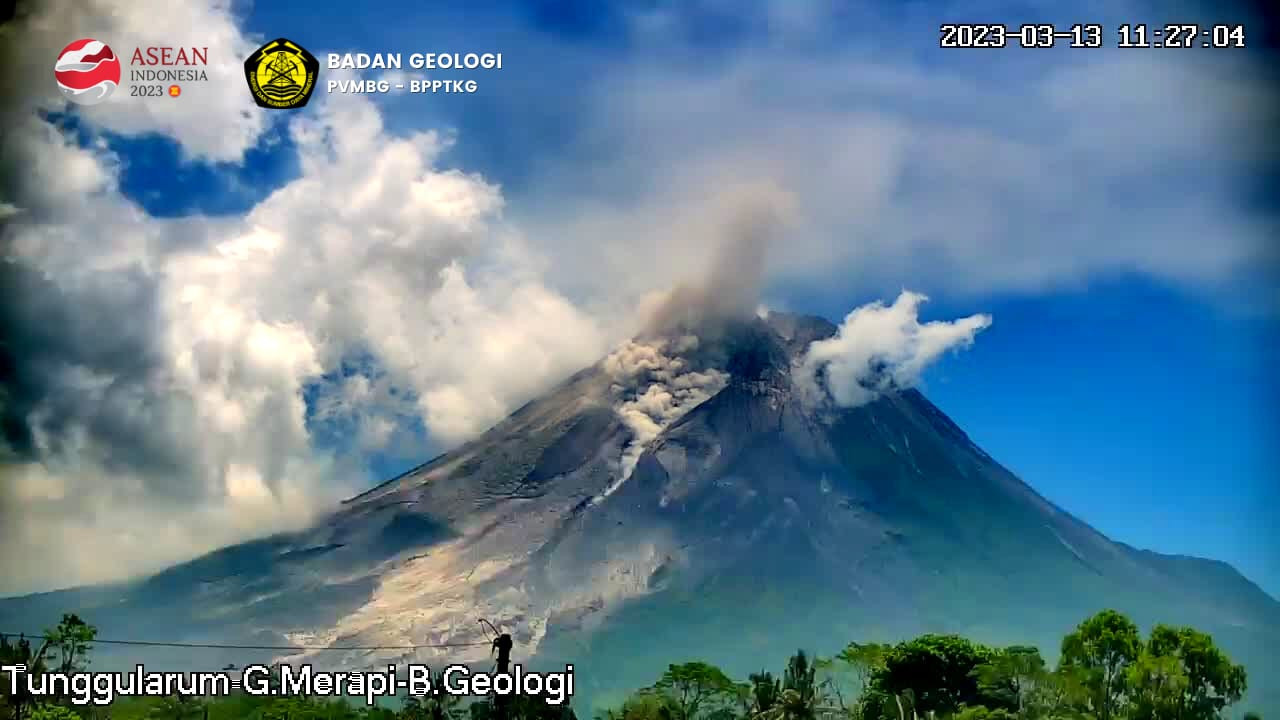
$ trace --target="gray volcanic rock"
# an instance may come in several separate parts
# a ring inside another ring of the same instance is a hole
[[[653,681],[668,662],[704,658],[740,675],[780,661],[798,646],[829,654],[851,640],[890,640],[928,631],[961,632],[992,643],[1033,642],[1054,658],[1060,637],[1088,614],[1112,606],[1147,624],[1157,621],[1192,624],[1213,633],[1250,671],[1254,708],[1280,707],[1271,648],[1280,647],[1280,604],[1223,563],[1138,551],[1107,538],[1049,502],[977,447],[966,434],[916,390],[900,390],[857,408],[837,408],[807,400],[794,386],[791,371],[810,342],[833,335],[835,326],[818,318],[773,313],[764,319],[671,324],[628,343],[463,446],[348,501],[313,528],[224,549],[135,583],[0,600],[0,627],[46,623],[62,611],[79,610],[108,635],[272,644],[397,645],[483,641],[479,616],[514,630],[517,659],[576,664],[580,692],[600,700]],[[487,647],[317,653],[290,658],[329,667],[369,666],[402,660],[488,662]],[[239,651],[220,657],[167,655],[164,661],[188,667],[256,658]]]

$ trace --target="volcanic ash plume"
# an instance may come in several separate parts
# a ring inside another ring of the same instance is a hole
[[[613,381],[611,391],[619,398],[615,409],[622,421],[632,432],[632,439],[624,449],[617,479],[600,497],[607,497],[629,477],[645,448],[665,429],[694,407],[716,394],[727,384],[730,375],[714,368],[693,369],[682,354],[695,350],[700,342],[696,336],[684,335],[674,340],[628,341],[604,359],[603,368]]]
[[[716,249],[700,277],[675,289],[655,311],[648,324],[648,334],[666,334],[677,328],[710,330],[727,321],[749,318],[758,309],[761,287],[764,282],[768,250],[790,219],[792,203],[791,196],[770,184],[734,189],[726,192],[713,206],[701,232]]]

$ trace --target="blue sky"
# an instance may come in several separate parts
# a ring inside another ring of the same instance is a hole
[[[1277,226],[1273,197],[1260,190],[1280,163],[1263,145],[1267,92],[1256,53],[1188,50],[939,50],[938,23],[979,20],[1107,24],[1146,21],[1248,21],[1248,15],[1183,4],[1166,17],[1139,3],[728,3],[706,0],[695,4],[468,2],[465,12],[436,4],[406,3],[363,14],[341,5],[234,4],[235,25],[255,42],[286,35],[314,52],[503,52],[504,70],[473,75],[481,91],[469,96],[379,96],[372,99],[386,139],[439,129],[453,139],[428,152],[435,166],[474,173],[501,192],[503,221],[525,236],[540,283],[607,325],[614,304],[685,279],[707,258],[696,230],[720,189],[746,179],[768,180],[794,198],[800,219],[772,249],[761,296],[769,306],[841,319],[852,308],[908,288],[931,296],[922,319],[947,319],[984,311],[995,319],[972,348],[944,359],[924,376],[924,391],[983,447],[1046,496],[1114,538],[1140,547],[1225,559],[1280,596],[1280,541],[1270,523],[1277,501],[1278,390],[1270,366],[1277,346],[1273,261],[1263,244]],[[273,192],[303,178],[317,158],[299,144],[300,126],[321,113],[318,101],[300,113],[271,114],[242,153],[194,152],[191,139],[109,122],[88,135],[75,117],[55,118],[87,148],[101,138],[118,161],[119,192],[153,217],[193,223],[194,236],[245,216]],[[354,341],[302,388],[313,443],[358,453],[365,485],[423,461],[453,440],[447,427],[403,411],[404,386],[436,387]],[[386,392],[382,418],[398,423],[393,450],[362,451],[350,440],[357,423],[322,400],[352,376]],[[294,320],[304,307],[264,289],[252,312]],[[590,354],[575,350],[548,365],[547,378]],[[334,324],[307,334],[315,341],[346,330]],[[510,404],[534,389],[531,385],[497,397]]]
[[[1277,348],[1272,315],[1236,305],[1240,298],[1139,273],[1117,272],[1046,290],[942,293],[925,312],[940,317],[981,310],[993,314],[995,322],[970,351],[949,358],[926,377],[926,391],[988,450],[1051,499],[1118,539],[1142,547],[1228,559],[1274,593],[1280,591],[1280,568],[1267,527],[1276,499],[1276,392],[1267,361]],[[592,155],[581,145],[578,86],[609,81],[612,71],[646,49],[622,28],[625,20],[590,3],[566,3],[548,11],[505,3],[475,3],[464,15],[417,6],[375,16],[319,5],[303,15],[280,3],[259,3],[244,15],[245,29],[266,36],[286,35],[313,49],[406,52],[437,46],[504,51],[509,72],[484,78],[485,92],[473,99],[395,97],[385,100],[388,127],[401,130],[437,125],[457,128],[463,139],[448,160],[501,184],[516,209],[551,165],[561,174],[590,175]],[[281,185],[298,172],[285,133],[278,133],[237,167],[182,162],[175,144],[156,139],[118,140],[115,146],[128,160],[123,189],[153,214],[220,213],[247,210],[264,190]],[[844,43],[857,23],[855,42],[946,71],[995,79],[1034,72],[1061,59],[1061,51],[1007,51],[1002,56],[940,51],[935,47],[939,14],[921,3],[877,15],[875,26],[859,25],[865,14],[850,12],[850,25],[831,29],[829,40]],[[678,55],[704,68],[768,36],[767,28],[729,13],[695,14],[676,44]],[[781,281],[768,287],[769,298],[785,306],[835,318],[872,296]],[[388,475],[432,454],[426,447],[419,458],[374,457],[374,475]],[[1151,177],[1152,193],[1177,179]],[[1040,12],[995,14],[1035,21]],[[820,37],[805,52],[826,54]],[[1083,16],[1066,11],[1049,20]]]
[[[1276,500],[1276,385],[1267,359],[1276,351],[1276,336],[1268,320],[1231,315],[1175,290],[1133,278],[1093,284],[1085,291],[997,301],[989,306],[997,321],[971,350],[934,369],[925,391],[986,449],[1043,494],[1112,537],[1141,548],[1226,559],[1274,595],[1280,586],[1272,515]]]

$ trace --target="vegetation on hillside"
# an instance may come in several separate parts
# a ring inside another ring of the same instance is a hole
[[[1034,646],[992,648],[955,635],[928,634],[896,645],[851,643],[832,658],[819,658],[798,650],[776,674],[766,667],[739,682],[708,662],[690,661],[670,665],[652,686],[636,691],[618,707],[599,713],[596,720],[1051,720],[1210,720],[1221,717],[1246,692],[1246,671],[1215,646],[1211,637],[1193,628],[1156,625],[1145,640],[1134,623],[1120,613],[1108,609],[1085,620],[1063,639],[1058,666],[1051,669]],[[407,698],[397,709],[356,705],[343,700],[296,697],[260,697],[239,693],[226,697],[135,697],[119,699],[108,706],[76,706],[66,697],[34,697],[14,689],[6,676],[0,679],[0,720],[408,720],[576,720],[572,710],[529,697],[513,698],[505,707],[482,698],[465,705],[456,697]],[[96,630],[75,615],[65,615],[61,623],[36,641],[0,637],[0,665],[25,665],[33,673],[85,670]],[[1245,713],[1245,720],[1261,720],[1256,713]]]

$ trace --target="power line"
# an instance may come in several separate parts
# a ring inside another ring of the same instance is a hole
[[[163,642],[134,640],[93,639],[91,643],[137,646],[164,647],[194,649],[266,650],[271,651],[294,651],[298,650],[317,651],[357,651],[380,650],[412,650],[428,648],[472,647],[491,645],[491,641],[483,641],[385,646],[304,646],[300,645],[286,646],[248,645],[200,643]],[[43,637],[45,633],[12,633],[0,632],[0,635],[15,636]]]

